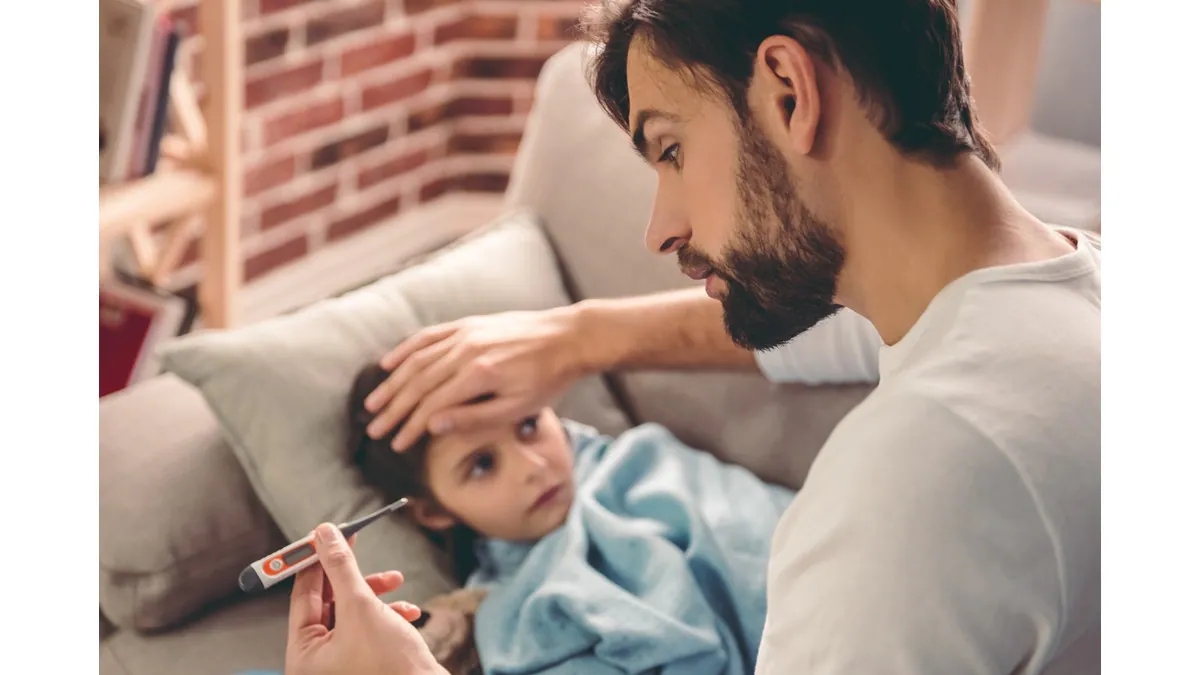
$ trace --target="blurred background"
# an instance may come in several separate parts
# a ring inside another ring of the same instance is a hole
[[[136,380],[137,356],[151,341],[206,325],[221,327],[268,317],[354,285],[414,254],[461,235],[499,211],[543,62],[571,40],[574,23],[586,2],[570,0],[210,0],[238,14],[225,20],[230,30],[206,29],[199,0],[101,0],[101,226],[102,232],[101,363],[109,363],[109,392]],[[1032,199],[1098,211],[1100,126],[1100,3],[1077,0],[1009,0],[984,4],[998,16],[971,28],[980,0],[960,1],[965,39],[979,40],[979,65],[971,64],[975,87],[1000,92],[1001,101],[980,102],[987,128],[1008,124],[1033,132],[1036,142],[1013,141],[1011,180]],[[119,138],[128,138],[135,158],[117,161],[124,169],[105,173],[105,148],[120,148]],[[104,116],[120,117],[121,101],[136,101],[144,108],[122,135]],[[202,262],[205,230],[221,219],[234,219],[208,247],[222,262]],[[199,165],[200,181],[167,184],[163,174]],[[224,67],[205,63],[223,39]],[[187,135],[189,119],[207,138],[208,146]],[[220,204],[212,207],[206,181],[213,176]],[[197,315],[197,298],[207,296],[214,310]],[[218,100],[219,120],[208,106],[216,88]],[[197,207],[184,209],[194,186]],[[221,132],[231,140],[221,158]]]

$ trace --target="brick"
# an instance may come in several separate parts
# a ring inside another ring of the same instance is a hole
[[[396,80],[366,87],[361,91],[361,106],[363,110],[369,110],[401,101],[423,91],[430,86],[433,78],[433,69],[424,69],[416,73],[405,76]]]
[[[453,99],[448,105],[446,115],[450,118],[457,118],[475,115],[487,115],[491,116],[508,115],[513,112],[513,102],[511,97],[507,96],[500,97],[492,96],[465,96]]]
[[[362,229],[395,215],[399,212],[400,199],[397,195],[375,205],[345,217],[334,222],[327,228],[326,241],[335,241],[350,235]]]
[[[321,147],[314,151],[312,157],[312,168],[317,169],[335,164],[347,158],[383,144],[387,141],[389,135],[387,126],[381,126],[351,136],[345,137]]]
[[[513,110],[513,102],[511,97],[464,96],[456,98],[444,103],[423,108],[410,114],[408,120],[408,132],[414,132],[429,128],[440,122],[473,115],[486,116],[509,115]]]
[[[404,0],[404,7],[407,14],[415,14],[423,12],[433,8],[459,4],[462,0]]]
[[[374,1],[356,5],[311,18],[305,26],[305,40],[307,45],[315,45],[337,37],[365,29],[382,25],[384,21],[386,8],[383,0],[372,0]]]
[[[443,103],[423,108],[409,114],[407,122],[407,128],[410,133],[418,131],[432,127],[446,118],[446,112],[448,104]]]
[[[467,17],[447,24],[438,26],[434,34],[434,44],[443,44],[451,41],[471,38],[480,39],[510,40],[515,39],[517,31],[517,20],[515,16],[479,15]]]
[[[343,97],[339,97],[321,102],[312,102],[299,109],[265,120],[263,128],[263,146],[269,146],[292,136],[333,124],[341,120],[344,113]]]
[[[177,7],[170,12],[169,19],[179,33],[181,39],[186,39],[197,34],[198,30],[198,9],[197,4],[193,3],[188,5]]]
[[[362,170],[358,175],[357,184],[359,189],[366,189],[385,180],[411,172],[425,163],[428,158],[426,150],[419,148]]]
[[[534,98],[532,94],[528,93],[519,93],[514,95],[513,109],[513,113],[526,114],[532,110]]]
[[[387,65],[412,54],[415,49],[415,36],[410,33],[395,35],[390,35],[365,45],[349,49],[344,52],[341,59],[341,73],[343,77],[349,77],[383,65]]]
[[[455,179],[452,177],[443,177],[431,181],[423,185],[420,189],[418,198],[421,203],[429,202],[453,190]]]
[[[515,154],[520,143],[522,134],[518,132],[496,132],[498,133],[479,134],[457,133],[449,140],[449,153],[454,154],[499,154],[510,155]]]
[[[305,256],[308,252],[308,243],[306,235],[301,235],[274,248],[266,250],[244,261],[244,280],[248,282],[262,276],[266,273],[284,265],[295,261]]]
[[[338,187],[336,182],[290,200],[267,207],[261,212],[260,229],[265,230],[272,228],[333,204],[337,197]]]
[[[245,44],[245,65],[252,65],[282,56],[285,52],[289,38],[289,28],[280,28],[248,37]]]
[[[539,57],[473,57],[461,59],[455,62],[452,71],[452,77],[456,79],[536,79],[546,59]]]
[[[265,15],[289,9],[305,4],[313,4],[317,2],[325,2],[328,0],[259,0],[259,8],[260,14]]]
[[[243,184],[243,194],[248,197],[256,195],[266,190],[286,183],[292,180],[296,174],[295,157],[289,156],[249,167],[244,173]]]
[[[538,20],[537,37],[538,41],[554,41],[573,40],[581,37],[578,19],[569,17],[543,16]]]
[[[305,91],[317,85],[322,79],[324,61],[318,58],[282,71],[264,75],[247,80],[245,90],[245,108],[249,109]]]
[[[509,178],[508,173],[473,173],[460,176],[455,180],[455,186],[459,191],[472,192],[503,193],[507,186]]]

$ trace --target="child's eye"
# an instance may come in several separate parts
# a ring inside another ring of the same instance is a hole
[[[660,162],[666,162],[672,165],[677,169],[680,168],[679,155],[680,149],[680,145],[677,143],[669,146],[662,154],[659,159]]]
[[[494,469],[495,461],[494,454],[490,451],[480,451],[474,458],[468,474],[468,479],[476,479],[481,478],[487,475]]]
[[[526,419],[522,421],[518,428],[518,438],[522,440],[529,440],[536,436],[538,429],[538,417],[534,416]]]

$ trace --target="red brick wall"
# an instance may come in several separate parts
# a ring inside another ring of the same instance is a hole
[[[244,191],[243,248],[247,281],[310,254],[325,244],[345,238],[445,193],[463,191],[503,192],[531,100],[535,79],[545,59],[567,43],[584,0],[242,0],[245,38]],[[196,31],[196,0],[161,0],[192,36]],[[204,50],[199,38],[189,38],[182,44],[180,64],[195,79]],[[195,245],[184,260],[195,261]]]

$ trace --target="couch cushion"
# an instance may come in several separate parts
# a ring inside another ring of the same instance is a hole
[[[162,629],[179,622],[211,602],[237,591],[236,577],[244,565],[285,543],[256,495],[199,392],[176,377],[164,375],[102,399],[99,432],[100,501],[99,506],[100,605],[105,615],[120,627],[144,630]]]
[[[396,274],[342,296],[317,303],[297,313],[232,330],[201,332],[172,342],[163,350],[164,366],[199,388],[223,425],[256,493],[289,539],[301,538],[322,521],[343,522],[383,506],[383,498],[368,486],[347,452],[346,399],[355,373],[421,327],[469,315],[507,310],[548,308],[568,302],[552,253],[537,222],[525,214],[511,214],[458,244]],[[355,550],[364,573],[399,568],[406,574],[407,583],[388,599],[423,600],[454,587],[445,559],[406,517],[380,521],[360,536]],[[599,378],[588,378],[570,390],[557,406],[561,413],[608,430],[624,429],[625,421]]]
[[[1016,137],[1000,150],[1002,157],[1002,178],[1025,208],[1043,221],[1057,225],[1099,232],[1101,204],[1100,184],[1101,154],[1100,149],[1080,142],[1056,138],[1029,131]]]
[[[234,599],[169,633],[144,634],[133,631],[121,631],[100,644],[100,675],[191,675],[202,673],[229,675],[251,670],[283,671],[287,630],[288,590],[281,587],[254,599]]]

